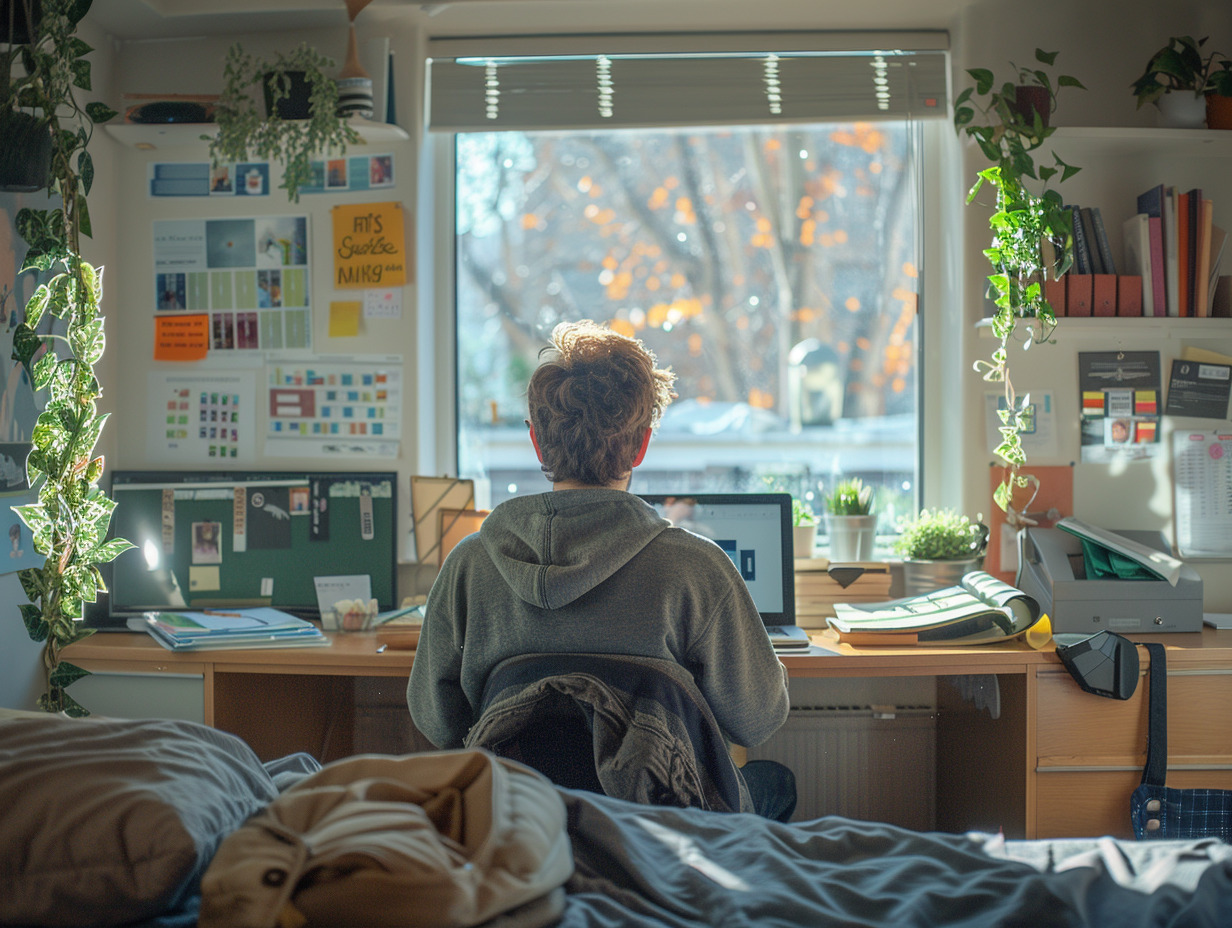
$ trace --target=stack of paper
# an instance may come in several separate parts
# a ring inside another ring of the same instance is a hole
[[[245,648],[302,647],[329,645],[329,640],[314,624],[276,609],[264,607],[229,611],[173,612],[145,613],[144,626],[154,639],[171,651],[188,651]]]

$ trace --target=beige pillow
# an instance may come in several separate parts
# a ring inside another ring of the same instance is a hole
[[[15,717],[5,714],[0,721],[0,924],[55,926],[113,925],[151,917],[173,908],[198,890],[200,877],[222,838],[277,796],[275,785],[252,750],[238,738],[194,722],[164,720],[72,719],[49,715]]]

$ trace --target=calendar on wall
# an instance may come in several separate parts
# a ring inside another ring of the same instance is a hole
[[[1176,537],[1178,552],[1181,557],[1232,557],[1232,432],[1179,430],[1173,433],[1173,455]]]

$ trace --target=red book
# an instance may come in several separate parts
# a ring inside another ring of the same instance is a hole
[[[1120,275],[1116,278],[1117,288],[1117,315],[1142,317],[1143,312],[1143,284],[1142,277],[1137,275]]]
[[[1093,275],[1067,273],[1065,277],[1066,283],[1066,301],[1067,317],[1091,316],[1092,312],[1093,282]]]
[[[1185,317],[1191,315],[1190,288],[1191,276],[1189,272],[1190,262],[1190,251],[1189,198],[1188,194],[1179,194],[1176,198],[1177,256],[1178,316]]]
[[[1117,279],[1115,275],[1109,274],[1091,274],[1092,283],[1091,316],[1108,317],[1117,315]]]

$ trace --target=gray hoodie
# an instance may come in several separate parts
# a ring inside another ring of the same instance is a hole
[[[750,594],[731,559],[713,542],[669,523],[637,496],[622,490],[581,488],[513,498],[497,506],[476,534],[465,538],[448,556],[429,594],[422,631],[408,685],[408,705],[417,728],[439,748],[458,748],[476,719],[491,669],[508,657],[535,652],[615,653],[673,660],[692,674],[725,734],[735,743],[754,747],[769,738],[788,717],[786,672],[774,653]]]

